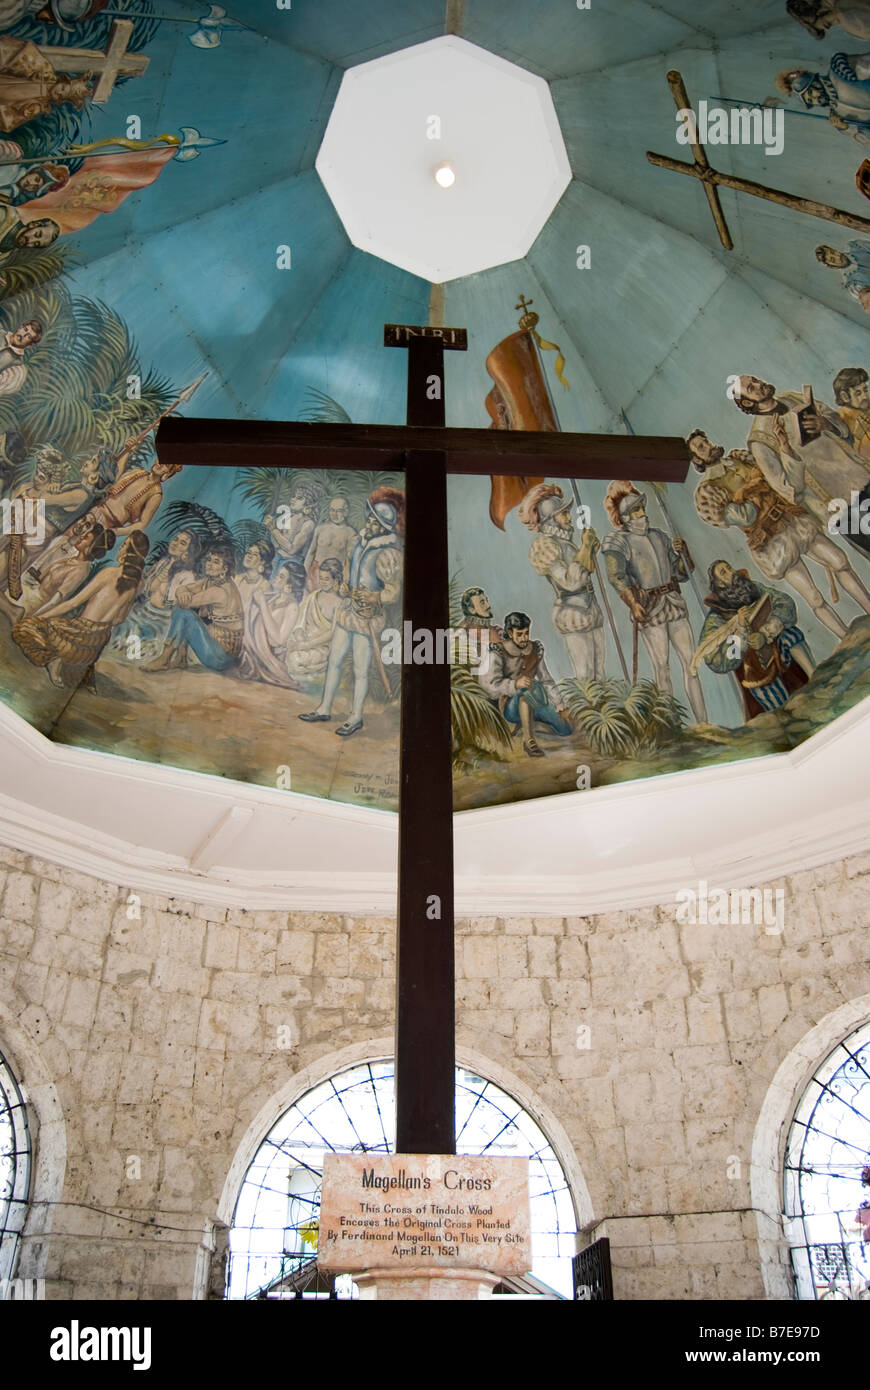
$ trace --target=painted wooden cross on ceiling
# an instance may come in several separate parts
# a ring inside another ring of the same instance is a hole
[[[77,48],[73,47],[40,45],[39,50],[57,71],[66,74],[98,74],[98,80],[91,97],[92,101],[98,104],[107,103],[118,77],[141,76],[149,66],[148,56],[128,52],[127,47],[134,27],[132,21],[118,18],[113,22],[106,51]]]
[[[689,142],[695,161],[691,164],[670,157],[647,151],[647,159],[653,165],[694,177],[700,181],[704,189],[722,245],[727,250],[733,250],[733,242],[718,195],[718,187],[725,187],[757,197],[855,230],[870,231],[870,219],[846,211],[811,199],[798,196],[749,180],[719,172],[710,165],[704,146],[696,139],[697,120],[688,126]],[[681,74],[673,69],[666,76],[678,110],[682,113],[691,111],[694,116]]]
[[[689,459],[686,443],[676,438],[445,428],[443,352],[466,349],[466,333],[459,329],[387,325],[384,345],[409,348],[407,426],[255,422],[167,417],[158,430],[156,445],[161,461],[188,466],[404,470],[406,494],[403,621],[433,634],[449,628],[448,584],[447,474],[604,479],[621,477],[660,482],[685,480]],[[397,1153],[454,1154],[454,938],[450,666],[406,664],[402,667],[401,697],[397,966],[395,1034]],[[440,901],[440,918],[426,915],[433,898]]]

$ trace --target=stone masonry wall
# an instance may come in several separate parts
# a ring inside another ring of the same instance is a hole
[[[18,1273],[45,1277],[48,1297],[186,1299],[220,1291],[213,1227],[221,1192],[243,1135],[261,1108],[301,1069],[320,1065],[340,1048],[388,1036],[392,1027],[394,923],[387,919],[213,908],[141,892],[138,919],[128,917],[128,892],[86,876],[0,848],[0,1045],[27,1086],[29,1054],[55,1086],[65,1121],[66,1163],[60,1199],[33,1208]],[[458,1047],[506,1073],[559,1124],[589,1192],[581,1245],[604,1234],[611,1239],[616,1298],[751,1298],[764,1296],[757,1220],[750,1192],[750,1152],[761,1106],[777,1068],[808,1030],[844,1001],[870,993],[868,854],[767,885],[785,890],[784,931],[767,935],[763,926],[680,924],[674,905],[586,918],[478,919],[457,924]],[[780,1297],[790,1297],[784,1254],[773,1245]]]

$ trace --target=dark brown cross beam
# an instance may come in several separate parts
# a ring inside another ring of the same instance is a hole
[[[753,181],[721,173],[710,166],[704,146],[696,140],[689,140],[695,158],[693,164],[647,151],[647,160],[656,166],[691,176],[701,181],[723,246],[727,250],[733,250],[733,242],[718,195],[718,187],[725,187],[770,201],[785,207],[857,230],[870,231],[870,219],[856,215],[830,205],[775,189]],[[692,110],[681,75],[678,71],[670,70],[666,76],[679,112]]]
[[[167,418],[159,426],[156,444],[161,461],[186,465],[404,469],[406,492],[403,617],[416,630],[448,629],[448,579],[447,474],[462,473],[665,481],[684,481],[690,460],[683,439],[445,428],[443,351],[464,348],[464,330],[388,325],[388,345],[408,347],[409,359],[406,427],[331,425]],[[396,1150],[401,1153],[451,1153],[455,1151],[453,871],[450,666],[409,664],[402,667],[400,761],[396,1041]]]

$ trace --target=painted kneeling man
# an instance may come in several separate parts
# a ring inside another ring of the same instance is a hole
[[[649,525],[646,509],[646,498],[629,480],[616,480],[609,485],[604,504],[614,528],[602,543],[608,579],[629,609],[652,663],[654,683],[665,693],[673,694],[669,665],[670,646],[674,648],[681,666],[686,694],[697,724],[706,722],[707,714],[699,677],[690,669],[695,643],[680,585],[688,581],[691,563],[685,542]]]
[[[696,668],[702,659],[717,674],[735,673],[740,684],[746,719],[750,720],[763,711],[772,711],[782,707],[793,693],[806,683],[816,667],[803,632],[797,623],[797,610],[793,598],[782,590],[753,581],[745,570],[735,570],[726,560],[717,560],[709,569],[710,593],[704,601],[710,612],[705,622],[693,663]]]
[[[531,618],[523,612],[512,612],[505,617],[503,638],[499,644],[490,648],[488,670],[479,676],[481,685],[491,695],[498,700],[505,718],[509,723],[522,726],[524,752],[531,757],[545,756],[534,736],[533,726],[536,721],[542,723],[562,737],[573,731],[564,711],[558,689],[546,666],[543,643],[530,637]]]

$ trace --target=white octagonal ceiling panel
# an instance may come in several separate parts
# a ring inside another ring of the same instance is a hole
[[[354,245],[425,279],[439,283],[525,257],[571,179],[571,169],[549,88],[544,80],[458,37],[445,36],[348,69],[345,74],[314,166]],[[446,164],[456,177],[450,187],[442,187],[434,175]]]

